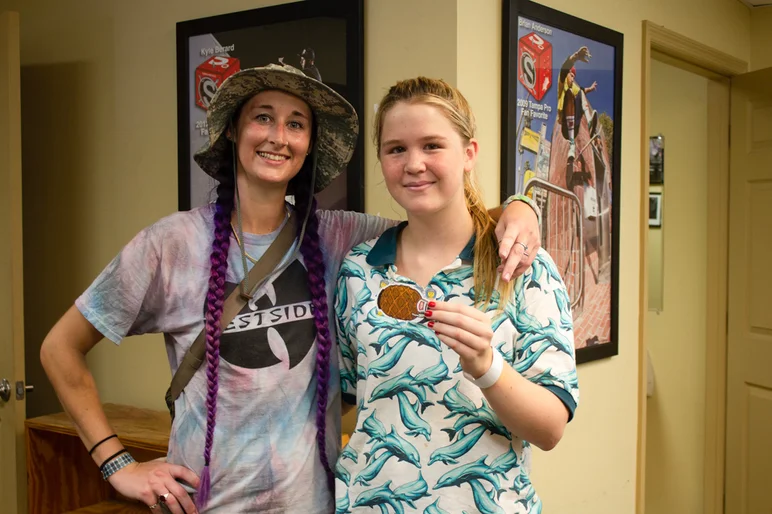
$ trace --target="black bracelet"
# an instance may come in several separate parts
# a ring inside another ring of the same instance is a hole
[[[96,448],[102,444],[103,443],[112,438],[117,438],[117,434],[113,434],[109,436],[96,443],[89,451],[89,454],[92,455]]]
[[[99,468],[101,472],[102,471],[103,471],[106,465],[112,460],[120,455],[124,453],[128,453],[129,452],[125,448],[121,450],[112,455],[103,461]]]

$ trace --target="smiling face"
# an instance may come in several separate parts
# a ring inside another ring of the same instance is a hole
[[[385,182],[391,195],[409,214],[416,215],[435,213],[446,208],[466,209],[464,194],[464,174],[472,171],[477,156],[477,141],[467,140],[462,137],[440,107],[425,103],[399,101],[384,114],[380,136],[380,158]]]
[[[237,124],[238,173],[240,178],[265,188],[286,188],[289,182],[300,170],[310,150],[313,120],[311,109],[303,100],[287,93],[272,90],[260,92],[247,101],[241,110]]]

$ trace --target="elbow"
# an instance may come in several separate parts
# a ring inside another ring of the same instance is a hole
[[[50,378],[52,369],[56,360],[55,355],[55,348],[53,343],[50,338],[51,337],[46,337],[41,345],[40,352],[40,361],[43,368],[46,373]]]
[[[551,427],[544,431],[538,441],[532,442],[541,450],[547,452],[553,450],[559,443],[563,436],[565,425],[564,424]]]
[[[545,437],[543,440],[538,443],[534,443],[539,449],[545,452],[549,452],[555,448],[560,440],[560,437],[548,437],[550,438]]]

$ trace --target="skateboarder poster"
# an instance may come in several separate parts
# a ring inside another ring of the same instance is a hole
[[[231,75],[243,69],[271,64],[286,64],[296,67],[308,76],[321,81],[342,95],[361,113],[363,103],[362,0],[344,0],[333,5],[319,2],[297,2],[177,23],[177,49],[179,208],[184,210],[211,202],[215,182],[199,168],[193,159],[195,153],[208,139],[206,116],[210,100],[221,84]],[[329,209],[363,210],[363,152],[360,144],[347,169],[317,197],[320,206]]]
[[[505,22],[502,139],[502,195],[525,194],[536,201],[542,212],[542,245],[555,260],[568,289],[574,323],[574,337],[578,363],[617,354],[619,171],[620,156],[622,35],[618,33],[531,2],[505,0]]]

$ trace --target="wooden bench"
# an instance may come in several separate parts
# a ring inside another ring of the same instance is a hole
[[[147,506],[124,499],[102,478],[98,468],[82,444],[73,424],[64,412],[26,420],[28,494],[29,514],[74,513],[83,514],[148,513]],[[169,413],[113,404],[105,404],[104,408],[108,419],[121,441],[137,461],[146,461],[166,456],[171,422]]]
[[[110,500],[75,510],[70,511],[64,514],[148,514],[149,510],[147,506],[138,503],[114,500]]]
[[[65,513],[70,514],[136,514],[149,512],[145,505],[122,498],[104,479],[77,435],[74,425],[64,412],[26,420],[28,494],[29,514]],[[105,414],[123,444],[137,461],[143,462],[166,456],[171,422],[168,411],[157,411],[113,404],[103,404]],[[349,434],[343,434],[342,441],[344,446],[348,442]]]

